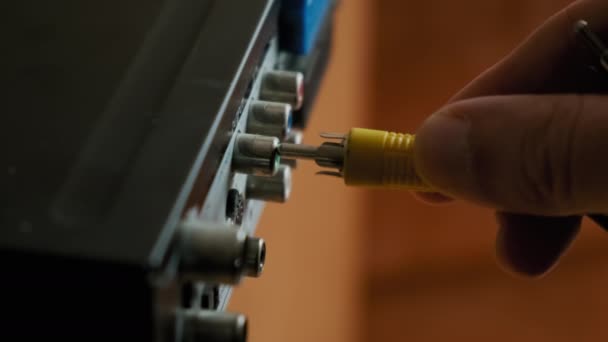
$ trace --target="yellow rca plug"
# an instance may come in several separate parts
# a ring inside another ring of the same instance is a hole
[[[356,186],[366,186],[400,188],[405,188],[418,191],[429,191],[430,187],[424,183],[417,173],[414,163],[414,151],[415,135],[358,128],[353,128],[346,137],[344,163],[342,171],[345,184]]]
[[[287,144],[281,144],[279,152],[283,158],[295,158],[314,159],[318,165],[334,169],[334,171],[324,171],[319,173],[344,178],[345,185],[358,186],[397,188],[423,192],[433,192],[432,188],[422,180],[414,165],[414,147],[415,135],[359,128],[352,128],[348,134],[322,134],[321,136],[332,141],[326,142],[317,147],[305,145]]]

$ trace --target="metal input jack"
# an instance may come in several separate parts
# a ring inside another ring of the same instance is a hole
[[[281,203],[285,203],[289,198],[291,191],[291,169],[287,166],[281,165],[275,175],[270,177],[260,176],[254,176],[250,175],[247,179],[245,196],[249,199],[254,199]]]
[[[239,133],[236,138],[232,161],[232,166],[235,171],[243,173],[255,174],[274,175],[280,163],[281,158],[278,150],[280,143],[279,138],[252,134]]]
[[[248,236],[245,231],[233,226],[197,221],[193,220],[182,224],[179,230],[178,242],[180,257],[179,271],[181,279],[185,281],[201,281],[222,284],[238,284],[244,276],[253,277],[259,277],[263,271],[266,255],[266,246],[263,239]]]
[[[269,136],[276,137],[282,140],[286,138],[291,129],[292,123],[292,109],[291,105],[284,103],[264,101],[254,101],[250,106],[247,124],[247,132]]]
[[[182,337],[178,341],[189,342],[243,342],[247,341],[248,329],[248,322],[246,317],[242,314],[237,314],[217,311],[203,310],[187,310],[180,313],[179,321],[181,322],[177,335]]]
[[[304,101],[304,77],[302,73],[282,70],[273,70],[275,71],[270,71],[263,75],[263,79],[259,97],[263,100],[288,103],[292,106],[294,110],[300,110]]]

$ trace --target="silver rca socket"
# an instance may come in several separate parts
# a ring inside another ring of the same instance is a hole
[[[295,144],[302,144],[303,142],[303,134],[301,131],[297,130],[291,130],[287,136],[285,137],[284,141],[288,143]]]
[[[291,129],[292,123],[292,109],[291,105],[284,103],[264,101],[254,101],[250,107],[247,122],[247,132],[269,136],[276,137],[282,140],[287,136]]]
[[[280,203],[285,203],[289,198],[291,191],[291,168],[287,166],[281,165],[275,175],[267,177],[261,176],[254,176],[250,175],[247,179],[245,197],[249,199],[254,199]]]
[[[243,342],[247,341],[248,329],[248,323],[247,318],[243,315],[218,311],[196,310],[186,310],[181,313],[181,319],[182,323],[181,332],[181,341],[186,342]]]
[[[238,284],[244,276],[259,277],[263,271],[266,255],[266,246],[263,239],[248,236],[245,231],[235,226],[191,220],[180,225],[178,241],[180,257],[179,269],[181,278],[185,281],[202,281],[220,284]]]
[[[276,70],[274,71],[270,71],[264,74],[260,91],[260,99],[268,101],[287,103],[291,105],[294,110],[298,110],[302,107],[304,99],[304,77],[302,73],[282,70]]]
[[[234,170],[242,173],[257,174],[273,175],[276,171],[280,163],[281,158],[278,150],[280,143],[279,138],[252,134],[239,133],[236,138],[232,161],[232,166]]]

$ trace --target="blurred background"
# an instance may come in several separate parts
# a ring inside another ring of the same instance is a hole
[[[408,193],[345,188],[339,179],[314,175],[316,166],[303,162],[296,171],[292,201],[280,207],[270,205],[264,214],[259,234],[268,240],[269,256],[264,276],[254,281],[245,281],[235,292],[230,309],[246,313],[251,319],[251,342],[271,341],[494,341],[597,341],[608,338],[603,322],[608,315],[608,297],[601,294],[608,285],[608,236],[588,222],[579,238],[558,267],[540,280],[519,279],[505,273],[495,264],[494,249],[495,226],[492,212],[462,203],[444,207],[426,206],[413,199]],[[424,119],[479,73],[499,60],[545,19],[571,1],[561,0],[343,0],[338,12],[333,59],[305,139],[308,143],[319,143],[318,132],[325,131],[344,132],[354,126],[413,132]]]

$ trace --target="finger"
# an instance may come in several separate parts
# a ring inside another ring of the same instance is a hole
[[[453,201],[451,198],[444,195],[440,193],[432,192],[433,193],[425,192],[414,192],[413,194],[415,198],[427,204],[436,205],[440,205],[449,203]]]
[[[481,96],[535,93],[602,92],[608,91],[608,79],[605,72],[589,67],[598,64],[598,60],[575,34],[573,27],[578,20],[584,19],[588,21],[591,28],[604,38],[608,39],[608,1],[593,1],[577,1],[552,17],[507,57],[481,75],[455,96],[452,101]]]
[[[545,274],[555,266],[559,259],[565,252],[580,230],[581,216],[559,217],[545,217],[502,213],[498,212],[497,217],[499,228],[496,244],[498,262],[507,270],[525,276],[537,277]]]
[[[608,97],[575,95],[522,95],[477,98],[461,101],[450,105],[428,119],[419,130],[415,147],[415,163],[421,177],[428,183],[449,196],[469,200],[505,211],[544,215],[568,215],[592,212],[608,212],[608,159],[605,152],[608,148],[608,116],[606,112]]]
[[[575,33],[573,28],[577,21],[583,19],[588,20],[593,30],[608,38],[608,1],[577,1],[551,18],[512,53],[496,65],[488,70],[452,98],[450,102],[481,96],[532,93],[597,92],[608,92],[608,73],[590,67],[598,64],[597,56],[593,55]],[[453,201],[448,196],[437,194],[414,193],[415,197],[428,204],[444,204]]]

